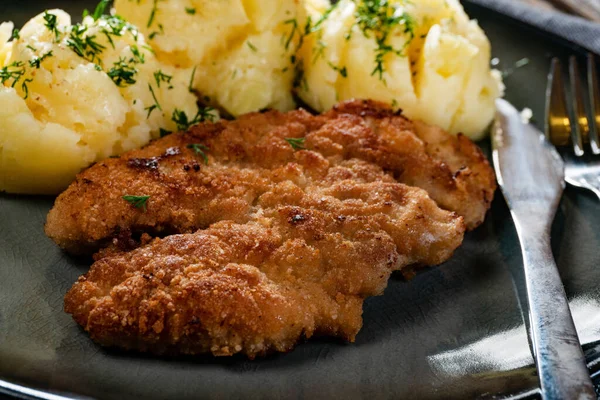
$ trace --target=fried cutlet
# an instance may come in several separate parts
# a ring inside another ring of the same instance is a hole
[[[234,152],[212,143],[209,167],[202,165],[199,171],[184,171],[188,158],[168,159],[169,170],[182,177],[172,193],[181,193],[190,182],[190,200],[173,204],[173,215],[188,215],[196,198],[206,215],[203,225],[228,215],[236,221],[219,221],[205,229],[154,240],[132,251],[119,252],[118,248],[101,254],[89,272],[78,280],[65,297],[65,309],[99,344],[162,354],[167,353],[230,355],[241,352],[251,358],[275,351],[289,351],[299,340],[316,335],[336,336],[352,342],[362,325],[362,305],[365,297],[382,294],[391,272],[416,265],[434,265],[445,261],[461,243],[465,229],[463,218],[454,213],[440,209],[424,190],[400,184],[378,165],[357,159],[329,158],[311,151],[288,152],[285,140],[275,149],[257,142],[256,147],[270,150],[261,168],[230,161],[235,167],[219,167],[219,174],[209,168],[227,153],[246,158],[245,151]],[[165,172],[159,161],[158,171],[141,169],[140,180],[159,179],[165,187],[155,184],[129,188],[158,196],[152,187],[160,187],[164,196],[148,204],[148,215],[154,207],[162,211],[147,217],[143,210],[136,210],[137,218],[130,217],[128,207],[118,207],[130,221],[143,225],[167,215],[170,186],[158,175]],[[120,170],[114,162],[94,168],[98,171],[115,168],[117,185],[129,169]],[[110,190],[110,182],[83,183],[80,176],[78,185],[88,185],[96,194],[95,184]],[[189,219],[183,216],[180,223],[190,229],[198,223],[194,213]],[[206,176],[202,191],[191,184],[202,181],[200,176]],[[181,139],[181,135],[169,138],[169,148]],[[120,203],[116,197],[102,204]],[[124,182],[136,185],[132,175]],[[143,155],[157,154],[150,147]],[[305,125],[299,123],[295,129],[303,131]],[[87,179],[99,179],[84,173]],[[218,211],[220,203],[227,211]],[[189,173],[194,177],[182,181]]]
[[[370,101],[352,101],[339,105],[325,114],[314,116],[303,110],[282,113],[275,111],[249,114],[236,120],[198,125],[187,132],[173,134],[153,142],[145,148],[127,153],[118,159],[109,159],[95,165],[78,175],[77,179],[57,200],[47,219],[46,232],[59,246],[73,253],[91,253],[114,241],[141,234],[162,235],[195,232],[225,219],[240,224],[250,221],[260,197],[273,186],[286,179],[290,170],[302,169],[304,175],[315,181],[323,179],[330,170],[346,160],[359,159],[378,165],[395,181],[422,188],[443,208],[455,212],[463,217],[468,229],[472,229],[482,222],[492,199],[495,188],[494,175],[487,161],[477,146],[462,136],[455,137],[441,130],[405,118],[382,104]],[[126,196],[149,196],[143,210],[122,199]]]

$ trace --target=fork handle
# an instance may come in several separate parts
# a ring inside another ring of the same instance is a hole
[[[525,218],[525,221],[514,218],[523,254],[530,317],[532,341],[543,400],[582,399],[597,399],[573,321],[568,302],[550,246],[549,224],[540,227],[540,220],[535,221],[534,218]]]

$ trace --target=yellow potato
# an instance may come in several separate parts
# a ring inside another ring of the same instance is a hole
[[[149,41],[161,62],[175,66],[196,67],[197,71],[193,87],[208,103],[234,116],[267,108],[273,108],[285,111],[295,107],[292,94],[292,84],[294,77],[294,56],[301,32],[300,3],[294,0],[168,0],[157,2],[153,0],[116,0],[116,12],[138,25]]]
[[[373,2],[342,0],[334,6],[324,6],[323,0],[307,0],[305,7],[313,26],[311,33],[305,38],[303,47],[300,51],[302,78],[296,89],[300,97],[315,110],[324,111],[338,101],[354,98],[369,98],[391,103],[394,107],[401,108],[407,116],[440,126],[454,133],[462,132],[474,139],[482,138],[493,117],[495,99],[502,95],[502,85],[498,74],[490,69],[490,43],[475,21],[470,21],[458,0],[436,0]],[[366,28],[365,20],[377,28]]]
[[[7,43],[12,26],[8,24],[0,25],[0,58],[3,68],[11,75],[0,89],[0,191],[27,193],[58,193],[68,185],[79,171],[94,162],[146,144],[153,138],[159,137],[161,131],[173,131],[182,126],[184,112],[188,121],[193,120],[198,110],[195,97],[189,89],[193,69],[177,69],[159,62],[135,27],[110,17],[104,17],[95,22],[91,16],[86,18],[81,25],[72,26],[69,15],[59,10],[51,10],[32,19],[20,30],[20,38]]]
[[[141,29],[161,60],[177,66],[192,67],[199,64],[212,55],[226,49],[229,41],[238,36],[240,31],[251,23],[241,0],[171,0],[165,1],[145,0],[115,0],[115,7],[117,14]]]

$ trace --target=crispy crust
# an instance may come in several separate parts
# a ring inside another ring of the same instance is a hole
[[[99,344],[162,354],[169,353],[229,355],[240,353],[252,358],[274,351],[290,351],[299,340],[318,334],[334,336],[353,341],[362,324],[362,305],[365,298],[383,293],[392,270],[411,274],[415,267],[439,264],[447,260],[462,242],[466,226],[473,228],[482,221],[495,189],[493,173],[479,149],[464,137],[454,137],[440,130],[408,120],[376,102],[356,101],[342,104],[318,117],[301,110],[284,114],[273,111],[241,117],[237,121],[203,125],[158,140],[144,148],[98,164],[80,174],[68,190],[60,196],[49,215],[46,231],[60,246],[72,252],[87,253],[103,247],[89,273],[79,279],[65,296],[65,309]],[[149,195],[147,210],[137,209],[122,199],[122,195]],[[285,138],[304,138],[303,149],[293,149]],[[188,145],[204,144],[208,163]],[[152,240],[149,235],[172,235]]]
[[[461,217],[438,208],[423,190],[396,183],[377,166],[358,160],[351,160],[329,169],[321,179],[313,180],[307,165],[287,165],[293,172],[261,195],[248,222],[244,224],[223,221],[192,234],[173,235],[163,239],[157,239],[133,251],[108,253],[97,261],[66,295],[64,308],[98,342],[104,345],[157,353],[169,353],[229,355],[241,352],[251,358],[274,351],[289,351],[300,340],[317,334],[335,336],[352,342],[362,325],[362,305],[365,297],[382,294],[392,271],[415,265],[434,265],[445,261],[461,243],[465,229]]]
[[[130,152],[120,158],[103,161],[78,175],[77,180],[58,198],[47,219],[46,233],[63,248],[74,253],[90,253],[109,243],[116,237],[123,237],[132,232],[157,234],[190,233],[222,220],[246,223],[258,197],[275,182],[284,179],[289,163],[305,164],[308,175],[317,179],[329,168],[349,159],[361,159],[379,165],[399,182],[425,189],[442,208],[456,212],[464,218],[468,229],[473,229],[482,222],[491,202],[496,186],[493,172],[479,148],[463,136],[455,137],[439,129],[417,122],[412,122],[383,105],[372,101],[351,101],[339,105],[329,112],[317,117],[301,110],[284,113],[273,111],[246,115],[235,121],[200,125],[185,133],[174,134],[154,142],[143,149]],[[122,195],[150,195],[147,212],[143,213],[122,199]],[[191,143],[200,143],[208,147],[208,165],[204,165],[203,158],[187,147]],[[305,138],[306,151],[296,151],[284,140],[289,137]]]

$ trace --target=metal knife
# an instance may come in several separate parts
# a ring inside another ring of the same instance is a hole
[[[531,330],[530,334],[541,388],[542,398],[546,400],[571,399],[596,399],[594,389],[573,321],[568,302],[550,246],[550,228],[565,186],[563,161],[552,145],[546,141],[543,134],[532,125],[524,123],[519,112],[507,101],[500,99],[497,103],[496,121],[492,129],[493,160],[499,184],[510,209],[518,234],[523,256]]]

